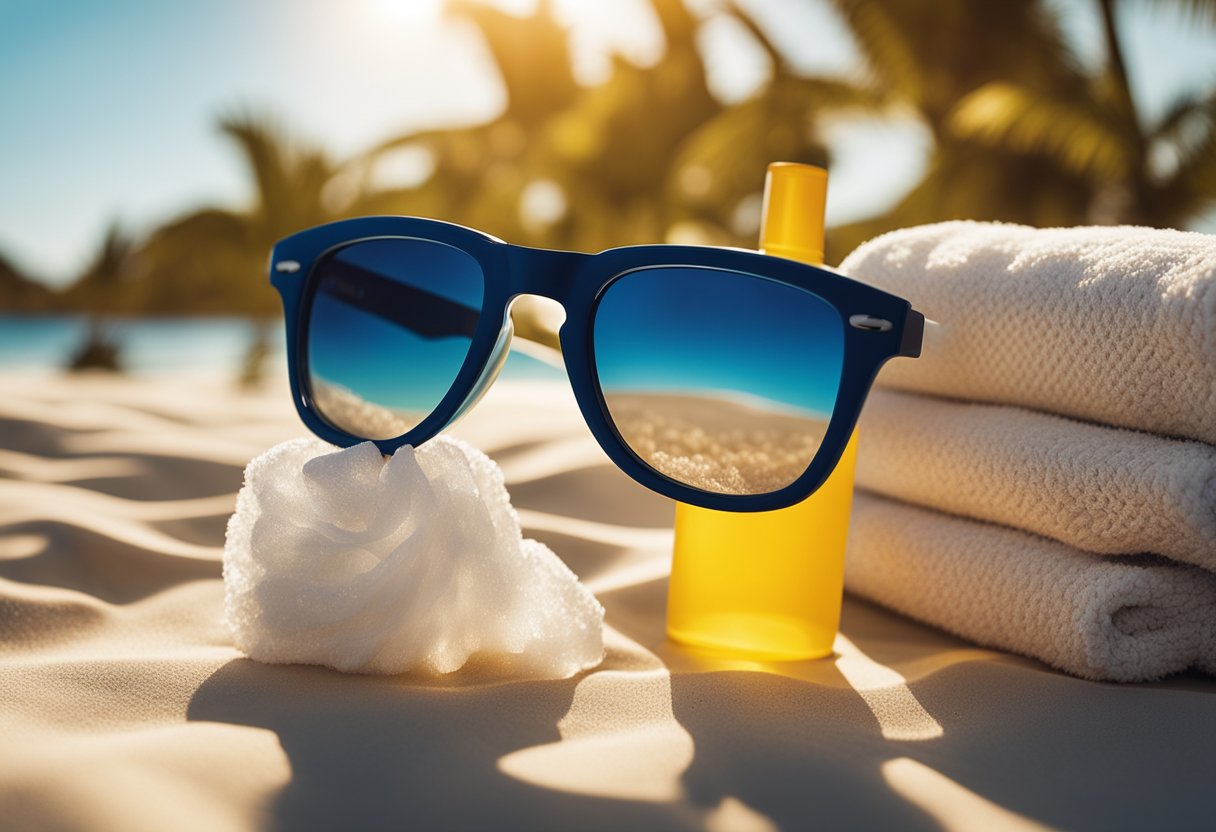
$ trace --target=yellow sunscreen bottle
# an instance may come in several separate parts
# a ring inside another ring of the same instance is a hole
[[[831,655],[840,617],[845,549],[851,508],[857,435],[853,434],[836,468],[819,490],[801,503],[785,509],[755,513],[722,512],[683,504],[676,505],[675,541],[668,601],[667,629],[670,639],[688,645],[722,649],[760,659],[795,660]],[[770,164],[766,181],[760,248],[767,253],[816,265],[823,261],[827,172],[821,168],[791,163]]]

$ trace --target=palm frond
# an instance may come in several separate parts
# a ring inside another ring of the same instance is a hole
[[[977,141],[990,147],[1001,147],[1016,154],[1039,154],[1055,158],[1067,171],[1097,179],[1118,179],[1129,175],[1132,161],[1126,141],[1115,126],[1091,108],[1075,102],[1048,97],[1011,82],[992,82],[981,87],[960,100],[950,116],[949,125],[955,137]]]
[[[889,3],[878,0],[831,0],[831,4],[844,20],[853,35],[870,71],[877,76],[875,80],[898,92],[912,102],[920,102],[923,98],[926,79],[923,62],[918,60],[909,28],[901,25],[897,10]]]
[[[1162,8],[1173,8],[1179,10],[1194,22],[1202,24],[1216,25],[1216,0],[1149,0],[1150,4]]]
[[[684,144],[669,174],[668,198],[700,216],[724,225],[742,199],[759,191],[767,163],[775,160],[825,163],[828,152],[815,126],[822,117],[856,109],[870,113],[886,104],[886,93],[832,79],[779,77],[759,93],[722,111],[697,129]]]
[[[1216,133],[1216,90],[1201,96],[1192,95],[1182,97],[1173,104],[1160,121],[1148,134],[1147,139],[1150,149],[1156,158],[1167,157],[1173,161],[1172,171],[1152,170],[1155,179],[1160,179],[1164,173],[1171,178],[1178,176],[1181,169],[1201,164],[1205,155],[1213,153],[1212,140]]]
[[[1176,146],[1177,165],[1168,181],[1160,185],[1162,194],[1166,198],[1157,200],[1160,204],[1159,210],[1167,210],[1176,215],[1175,224],[1184,224],[1186,218],[1202,213],[1216,204],[1216,130],[1209,119],[1205,132],[1196,139],[1180,143]]]
[[[283,131],[268,117],[255,115],[247,110],[220,117],[219,127],[222,133],[232,140],[243,157],[248,171],[254,182],[256,195],[267,211],[273,210],[272,205],[286,198],[288,189],[289,152]]]
[[[1202,137],[1195,140],[1179,142],[1179,163],[1176,176],[1182,179],[1192,179],[1203,184],[1216,196],[1216,179],[1212,178],[1216,173],[1216,97],[1213,96],[1204,112],[1206,129]]]
[[[246,111],[221,118],[220,130],[237,144],[255,183],[255,204],[249,216],[256,245],[266,248],[278,238],[331,218],[324,206],[323,191],[326,184],[340,171],[323,151],[291,140],[272,118]]]
[[[741,24],[769,58],[774,74],[783,72],[788,62],[784,55],[756,20],[733,0],[728,0],[723,7],[722,11]]]
[[[1196,120],[1210,121],[1216,118],[1216,90],[1202,95],[1185,95],[1175,100],[1158,122],[1149,133],[1148,138],[1152,140],[1165,141],[1174,141],[1180,132],[1187,129],[1189,124]]]
[[[527,125],[536,125],[571,104],[579,92],[570,61],[569,33],[558,24],[553,15],[550,0],[543,0],[529,17],[520,17],[482,3],[460,0],[449,7],[449,13],[471,22],[482,34],[495,61],[507,94],[509,115]]]

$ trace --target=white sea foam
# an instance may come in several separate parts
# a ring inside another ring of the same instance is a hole
[[[240,650],[262,662],[319,664],[350,672],[445,674],[459,669],[472,657],[489,660],[513,675],[561,679],[600,662],[603,654],[603,607],[554,553],[538,541],[524,538],[497,464],[465,442],[441,436],[416,450],[405,445],[387,462],[371,442],[341,450],[311,438],[284,442],[249,463],[223,551],[227,616]]]

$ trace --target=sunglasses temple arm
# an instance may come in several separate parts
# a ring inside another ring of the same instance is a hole
[[[904,325],[900,347],[898,355],[905,357],[916,358],[921,356],[923,343],[932,340],[940,326],[937,322],[926,319],[923,314],[913,309],[909,309]]]
[[[517,351],[537,360],[559,369],[565,370],[564,360],[560,350],[537,341],[531,340],[521,336],[514,339],[511,346],[512,352]]]
[[[331,270],[318,289],[347,304],[405,328],[423,337],[434,338],[449,336],[473,337],[478,320],[477,311],[449,299],[422,289],[386,279],[375,273],[348,263],[330,263]],[[565,367],[560,349],[518,332],[513,342],[515,349],[540,361],[561,369]],[[556,337],[545,340],[556,342]]]
[[[348,263],[331,261],[317,291],[353,307],[398,325],[425,338],[436,338],[456,336],[474,337],[479,317],[478,311],[437,294],[388,279],[370,270]]]

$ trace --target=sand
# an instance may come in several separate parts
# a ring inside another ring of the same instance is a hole
[[[312,392],[316,409],[333,425],[362,437],[373,439],[391,439],[402,435],[420,423],[425,413],[397,410],[376,404],[365,399],[341,385],[318,381],[313,384]]]
[[[778,666],[680,649],[665,640],[663,625],[672,505],[633,484],[608,463],[589,436],[561,385],[502,381],[456,431],[501,462],[527,534],[548,544],[579,574],[607,608],[607,659],[600,668],[560,682],[503,682],[470,670],[448,679],[352,676],[314,667],[259,665],[239,655],[223,625],[219,549],[245,461],[281,440],[303,434],[282,387],[247,396],[214,379],[136,380],[5,377],[0,380],[0,822],[3,829],[190,830],[293,829],[868,829],[1207,828],[1216,802],[1209,780],[1216,765],[1215,680],[1183,676],[1155,685],[1113,686],[1066,677],[1030,661],[980,649],[849,598],[835,657]]]
[[[726,494],[763,494],[777,491],[795,481],[810,465],[827,430],[827,420],[778,412],[764,406],[760,400],[742,401],[721,396],[614,391],[604,395],[614,426],[633,451],[651,466],[679,482],[707,491]]]

